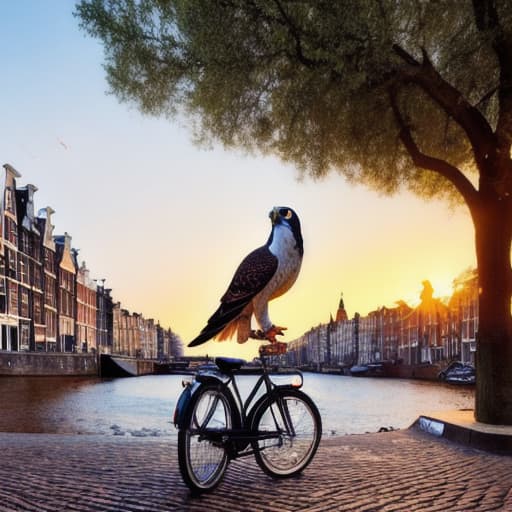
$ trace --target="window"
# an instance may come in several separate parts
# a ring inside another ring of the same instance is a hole
[[[23,287],[20,287],[21,289],[20,293],[21,297],[21,316],[27,318],[31,317],[30,316],[29,303],[29,290]]]
[[[8,290],[9,292],[9,314],[11,314],[17,316],[18,314],[18,285],[17,283],[9,282]]]
[[[22,254],[18,254],[19,272],[19,280],[25,284],[29,284],[29,259],[26,255]]]
[[[5,315],[6,311],[6,286],[5,277],[1,276],[0,277],[0,313]]]
[[[5,238],[15,246],[17,246],[18,242],[18,239],[17,226],[14,220],[9,217],[5,217]]]
[[[469,336],[468,336],[470,339],[474,339],[476,330],[475,327],[475,321],[472,317],[469,322]]]
[[[34,310],[34,322],[37,324],[43,324],[44,322],[43,312],[42,301],[42,296],[38,294],[34,294],[33,298]]]
[[[61,314],[71,317],[73,316],[73,296],[68,292],[61,290],[60,299],[60,310]]]
[[[73,292],[73,276],[70,272],[62,271],[61,276],[61,280],[60,285],[61,287],[69,292]]]
[[[55,274],[55,257],[54,252],[49,249],[45,247],[44,250],[44,262],[45,270],[46,270],[51,273]]]
[[[20,341],[21,349],[28,349],[29,347],[29,343],[30,329],[29,325],[25,324],[21,325],[20,337]]]
[[[42,289],[41,272],[41,268],[39,264],[35,262],[33,262],[33,283],[32,283],[34,287],[40,290]]]
[[[40,247],[36,240],[36,243],[31,244],[32,246],[31,250],[32,248],[31,254],[35,260],[39,262],[41,261],[40,254]]]
[[[56,300],[56,293],[55,286],[56,282],[54,278],[45,274],[44,278],[45,280],[45,304],[52,307],[56,308],[57,303]]]
[[[8,212],[13,213],[14,213],[14,191],[12,187],[6,187],[5,192],[5,208]]]
[[[46,311],[45,316],[45,321],[47,332],[47,337],[50,338],[55,339],[56,337],[56,315],[57,314],[52,311]]]
[[[14,250],[10,249],[6,249],[7,263],[7,275],[13,279],[17,279],[16,253]]]
[[[24,230],[23,229],[21,236],[20,250],[26,254],[30,254],[30,245],[29,234]]]

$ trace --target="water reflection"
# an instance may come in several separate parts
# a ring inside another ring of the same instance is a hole
[[[0,430],[15,432],[46,432],[50,433],[63,432],[76,432],[77,428],[71,428],[70,423],[78,425],[80,419],[77,415],[83,391],[89,388],[92,392],[99,379],[81,378],[39,377],[0,377]]]
[[[324,375],[319,378],[311,378],[306,381],[307,392],[318,405],[323,421],[325,434],[337,434],[375,432],[381,427],[405,428],[411,425],[419,415],[436,411],[462,409],[472,409],[474,405],[474,389],[450,386],[444,383],[410,380],[341,377],[332,375]]]
[[[13,432],[83,433],[142,436],[160,436],[177,435],[171,420],[175,402],[181,390],[182,376],[146,376],[136,378],[108,380],[85,378],[72,378],[32,377],[22,378],[0,377],[0,431]],[[443,410],[473,408],[474,393],[472,389],[452,387],[442,383],[402,380],[358,378],[329,375],[305,374],[304,391],[312,397],[320,410],[326,435],[342,435],[348,433],[376,432],[380,427],[406,428],[422,413]],[[244,377],[241,381],[242,394],[246,395],[254,381],[254,377]]]

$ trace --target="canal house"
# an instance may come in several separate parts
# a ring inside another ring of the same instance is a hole
[[[42,269],[40,253],[41,247],[41,234],[37,226],[37,222],[34,211],[34,193],[38,190],[34,185],[28,184],[27,186],[15,189],[18,225],[18,248],[19,310],[19,327],[20,347],[28,347],[31,351],[44,349],[45,335],[45,327],[43,311],[43,298]]]
[[[105,287],[105,279],[97,280],[96,295],[96,313],[97,327],[96,331],[97,335],[97,350],[101,353],[112,353],[113,337],[113,302],[111,294],[111,289]]]
[[[57,293],[56,246],[53,237],[53,232],[54,228],[51,217],[54,211],[51,207],[47,207],[38,211],[37,221],[41,237],[41,242],[40,253],[42,269],[43,305],[43,314],[45,329],[45,338],[43,348],[38,343],[36,348],[51,352],[57,351],[57,325],[58,320],[57,299]]]
[[[57,264],[57,280],[58,292],[57,296],[58,316],[58,350],[64,352],[74,352],[77,350],[75,338],[75,313],[76,309],[75,305],[76,287],[76,270],[71,248],[71,237],[67,232],[63,235],[54,237],[56,246]]]
[[[4,164],[5,176],[1,214],[2,231],[1,244],[1,255],[2,259],[0,269],[2,276],[2,281],[0,285],[0,325],[1,349],[9,351],[29,350],[28,336],[21,344],[19,334],[20,319],[19,310],[19,289],[20,283],[18,279],[18,224],[16,204],[16,179],[22,176],[11,166]]]
[[[97,284],[91,279],[89,270],[84,261],[79,268],[76,259],[78,251],[73,252],[75,264],[77,268],[76,281],[76,316],[75,331],[77,350],[83,352],[97,352]]]

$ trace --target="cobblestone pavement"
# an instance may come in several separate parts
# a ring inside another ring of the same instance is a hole
[[[174,510],[205,512],[210,511],[347,511],[512,511],[512,457],[495,455],[457,445],[415,430],[347,436],[323,440],[315,459],[300,477],[284,480],[274,480],[264,475],[252,457],[232,462],[221,485],[211,494],[196,498],[190,495],[179,475],[176,445],[172,438],[130,438],[107,436],[24,434],[0,434],[0,512],[13,511],[147,511],[160,512]]]

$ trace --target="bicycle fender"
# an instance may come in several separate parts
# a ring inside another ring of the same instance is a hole
[[[184,427],[184,423],[185,415],[192,397],[197,390],[200,386],[199,382],[195,381],[186,385],[179,397],[176,405],[173,418],[173,422],[176,428],[180,429]]]

